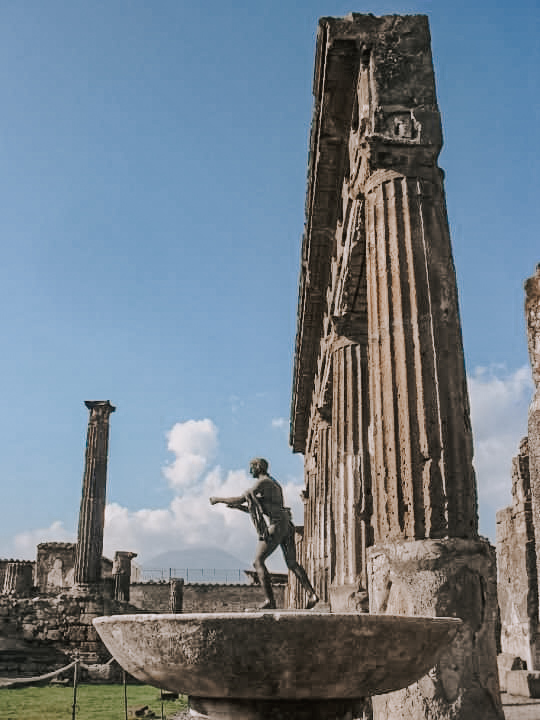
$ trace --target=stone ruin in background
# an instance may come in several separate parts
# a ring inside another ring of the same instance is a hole
[[[540,671],[539,584],[540,548],[540,263],[534,275],[525,282],[525,310],[528,340],[528,347],[534,385],[534,395],[528,412],[528,436],[521,441],[518,455],[512,460],[512,504],[497,512],[497,548],[498,594],[501,629],[501,645],[500,670],[501,684],[511,692],[540,696],[540,682],[530,671]],[[519,671],[508,675],[509,670]]]

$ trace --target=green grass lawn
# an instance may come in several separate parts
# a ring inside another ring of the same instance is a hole
[[[28,687],[12,689],[0,688],[0,720],[72,720],[73,687],[45,686],[43,687]],[[77,689],[77,697],[76,720],[124,720],[124,689],[122,685],[90,685],[80,684]],[[146,705],[154,712],[157,718],[161,718],[161,699],[159,690],[150,686],[136,685],[127,685],[128,711]],[[181,696],[178,700],[163,702],[164,718],[170,718],[187,707],[187,700]],[[132,712],[127,717],[134,717]]]

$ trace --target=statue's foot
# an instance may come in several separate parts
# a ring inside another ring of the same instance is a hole
[[[312,609],[319,601],[318,597],[314,592],[310,597],[309,601],[307,602],[306,609]]]
[[[266,602],[259,606],[259,610],[265,610],[276,609],[276,603],[268,600]]]

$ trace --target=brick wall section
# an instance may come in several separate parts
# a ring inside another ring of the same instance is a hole
[[[242,612],[247,608],[255,608],[264,602],[264,596],[260,586],[243,584],[232,585],[226,584],[201,584],[184,584],[184,596],[183,611],[187,613],[198,612]],[[169,600],[169,587],[168,583],[135,583],[130,586],[130,603],[145,612],[168,612]],[[278,607],[283,608],[284,604],[285,585],[278,585],[273,588]]]

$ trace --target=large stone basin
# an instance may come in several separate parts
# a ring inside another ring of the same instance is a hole
[[[272,611],[260,612],[205,614],[140,614],[96,618],[93,622],[107,648],[123,668],[141,681],[170,691],[187,694],[194,698],[253,700],[329,700],[358,698],[391,691],[410,685],[433,667],[458,630],[461,621],[451,618],[429,618],[363,614]]]

